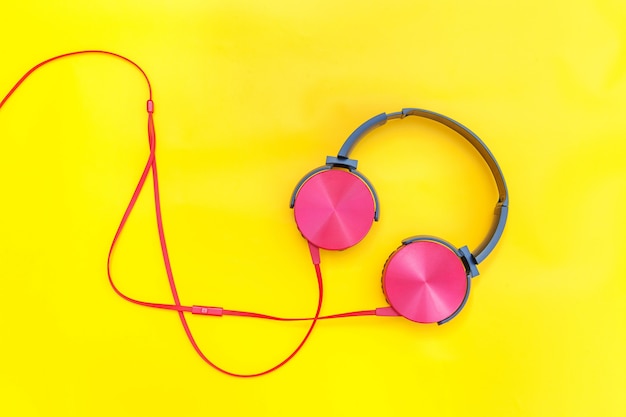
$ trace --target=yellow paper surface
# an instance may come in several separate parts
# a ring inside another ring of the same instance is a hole
[[[106,49],[130,57],[143,67],[153,83],[164,222],[182,302],[290,316],[312,315],[316,301],[315,277],[305,243],[296,228],[287,202],[298,179],[333,155],[356,126],[376,114],[414,106],[442,113],[468,126],[486,142],[503,169],[511,196],[509,221],[500,245],[480,267],[465,310],[446,326],[419,325],[400,318],[359,318],[321,322],[302,351],[286,368],[250,381],[222,376],[203,363],[191,350],[175,313],[136,307],[114,295],[105,275],[108,247],[148,155],[145,104],[148,94],[140,74],[125,62],[102,56],[73,57],[37,70],[0,112],[0,416],[193,416],[344,416],[348,415],[623,416],[626,412],[626,242],[626,117],[626,7],[622,1],[432,2],[287,2],[157,0],[27,1],[3,3],[0,18],[0,96],[4,95],[28,68],[51,56],[80,49]],[[461,137],[425,121],[411,119],[390,123],[366,137],[355,151],[360,171],[372,181],[381,199],[381,219],[358,246],[339,253],[322,252],[326,314],[385,306],[379,275],[386,259],[405,237],[422,234],[439,236],[458,246],[477,246],[489,226],[496,191],[485,164]],[[257,372],[276,364],[296,346],[307,325],[224,318],[190,317],[192,329],[207,356],[233,372]],[[142,196],[114,256],[113,274],[122,292],[145,301],[171,302],[156,233],[151,191]]]

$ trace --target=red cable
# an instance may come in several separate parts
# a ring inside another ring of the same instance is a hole
[[[59,59],[76,55],[87,54],[103,54],[119,58],[129,63],[139,70],[148,84],[149,98],[147,102],[148,120],[148,136],[150,151],[149,157],[129,203],[124,212],[123,216],[112,241],[107,258],[107,274],[109,282],[116,294],[127,301],[147,307],[173,310],[177,310],[183,327],[190,342],[197,353],[204,361],[215,369],[227,375],[239,377],[253,377],[267,374],[281,367],[291,360],[302,348],[311,334],[320,315],[323,297],[323,281],[319,264],[314,257],[314,264],[318,286],[318,302],[315,315],[304,337],[295,349],[286,358],[276,365],[262,372],[250,374],[239,374],[228,371],[220,367],[207,358],[196,342],[188,325],[184,312],[192,312],[193,308],[181,305],[174,279],[166,241],[162,218],[155,151],[156,145],[156,136],[153,118],[154,104],[152,100],[152,88],[147,75],[140,66],[128,58],[111,52],[99,50],[84,50],[56,56],[41,62],[27,71],[0,102],[0,109],[27,78],[40,67]],[[122,293],[114,284],[111,273],[111,261],[114,248],[144,186],[150,171],[152,171],[156,219],[164,264],[175,305],[145,302],[131,298]],[[229,311],[234,315],[254,317],[252,313]],[[270,318],[280,320],[278,318],[258,314],[258,318]],[[310,320],[308,319],[282,319],[286,320]]]
[[[56,60],[76,55],[89,54],[103,54],[119,58],[129,63],[139,70],[147,82],[149,93],[149,99],[152,100],[152,91],[151,84],[146,74],[140,66],[133,61],[121,55],[112,52],[99,50],[82,50],[84,51],[79,51],[62,54],[48,59],[39,63],[26,72],[7,94],[0,103],[0,109],[25,80],[34,72],[41,67]]]
[[[278,321],[304,321],[313,320],[313,318],[308,318],[304,317],[298,318],[290,318],[280,317],[262,314],[257,313],[233,310],[227,310],[225,309],[221,311],[223,315],[263,319]],[[317,317],[318,320],[342,318],[362,316],[371,316],[376,315],[376,310],[361,310],[363,311],[358,311]]]

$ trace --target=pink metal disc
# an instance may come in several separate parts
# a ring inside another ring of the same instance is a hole
[[[399,314],[412,321],[423,323],[434,323],[439,322],[451,316],[462,304],[468,290],[466,270],[459,256],[446,246],[440,243],[426,240],[418,240],[402,246],[391,255],[383,271],[383,290],[389,303]]]
[[[368,186],[356,175],[347,171],[336,169],[330,169],[311,176],[301,187],[297,194],[294,205],[294,214],[297,227],[305,238],[317,247],[329,250],[341,250],[351,247],[363,239],[371,227],[374,217],[375,208],[372,194]]]

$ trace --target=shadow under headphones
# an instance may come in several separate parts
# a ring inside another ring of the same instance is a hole
[[[308,244],[316,274],[318,287],[317,309],[313,317],[288,318],[211,306],[188,306],[181,303],[175,281],[163,225],[156,156],[156,133],[154,125],[154,106],[150,81],[142,68],[130,59],[116,53],[99,50],[85,50],[58,55],[41,62],[27,71],[0,102],[0,110],[24,81],[37,69],[59,59],[88,54],[98,54],[116,58],[132,65],[141,73],[148,86],[147,111],[148,115],[147,132],[150,152],[141,175],[112,240],[107,259],[107,274],[109,282],[115,293],[125,300],[141,306],[176,311],[187,337],[199,357],[215,369],[227,375],[239,377],[253,377],[267,374],[282,367],[298,353],[308,339],[319,320],[364,316],[401,316],[414,322],[443,324],[457,315],[468,300],[471,278],[478,275],[477,265],[491,253],[503,233],[508,213],[508,194],[504,177],[493,155],[479,138],[463,125],[443,115],[426,110],[411,108],[394,113],[377,115],[364,123],[349,136],[336,156],[328,157],[325,165],[309,172],[297,183],[290,202],[297,227]],[[320,250],[343,250],[354,246],[366,236],[374,221],[379,220],[379,201],[375,189],[368,179],[357,170],[357,161],[349,158],[355,145],[370,131],[392,119],[402,119],[409,116],[417,116],[439,122],[462,136],[475,148],[487,164],[495,180],[499,194],[491,227],[480,245],[472,251],[466,246],[456,248],[445,240],[430,236],[416,236],[405,239],[400,247],[391,254],[384,266],[382,277],[382,288],[389,305],[381,308],[322,316],[323,282],[320,264]],[[243,374],[229,371],[221,367],[208,358],[195,340],[185,314],[212,316],[233,316],[282,321],[310,321],[309,328],[292,353],[275,366],[260,372]],[[173,304],[148,302],[129,297],[117,288],[112,277],[111,262],[116,244],[151,173],[158,233],[164,265],[173,300]]]
[[[443,324],[457,315],[463,307],[469,295],[471,278],[478,275],[477,265],[489,255],[502,235],[508,214],[508,192],[502,172],[496,160],[483,142],[465,126],[443,115],[423,109],[409,108],[398,112],[378,115],[365,122],[348,137],[336,156],[328,156],[325,165],[309,172],[297,185],[292,195],[290,205],[294,210],[296,224],[303,237],[313,246],[328,250],[343,250],[354,246],[366,236],[374,221],[379,221],[379,199],[371,182],[357,170],[357,161],[349,157],[352,150],[367,133],[393,119],[402,119],[409,116],[423,117],[443,124],[458,133],[474,147],[487,163],[495,180],[499,195],[495,208],[492,226],[480,245],[471,252],[466,245],[458,249],[444,240],[430,236],[416,236],[405,239],[400,247],[392,253],[385,264],[382,275],[382,288],[386,298],[394,312],[414,322]]]

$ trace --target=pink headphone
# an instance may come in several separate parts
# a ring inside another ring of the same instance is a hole
[[[419,116],[441,123],[458,133],[473,145],[489,166],[498,188],[499,196],[495,209],[492,227],[480,246],[471,252],[466,245],[458,249],[444,240],[429,236],[418,236],[405,239],[400,247],[392,253],[385,264],[382,275],[382,289],[393,311],[411,321],[442,324],[450,320],[460,312],[468,298],[470,286],[470,279],[478,275],[477,264],[486,258],[496,245],[503,232],[508,212],[508,193],[503,175],[494,157],[482,141],[468,129],[459,123],[443,115],[426,110],[411,108],[394,113],[378,115],[365,122],[348,137],[336,157],[328,157],[325,165],[310,172],[298,183],[291,199],[297,226],[304,238],[313,246],[328,250],[343,250],[354,246],[366,236],[373,222],[379,220],[379,200],[371,182],[357,170],[357,161],[349,158],[350,153],[360,139],[373,129],[393,119],[402,119],[408,116]]]
[[[148,116],[147,131],[150,152],[139,181],[126,208],[111,244],[107,259],[107,271],[109,282],[115,292],[125,300],[141,306],[176,311],[186,335],[197,354],[214,369],[231,376],[242,377],[253,377],[267,374],[283,366],[295,356],[309,338],[318,320],[362,316],[402,316],[414,322],[442,324],[454,317],[461,310],[469,295],[470,279],[478,275],[477,265],[490,254],[502,234],[508,213],[508,194],[502,172],[491,153],[480,139],[464,126],[445,116],[422,109],[406,109],[396,113],[378,115],[363,124],[349,136],[336,157],[328,157],[325,165],[310,172],[296,185],[291,200],[297,227],[308,243],[318,282],[318,298],[315,316],[308,318],[287,318],[210,306],[186,306],[181,304],[175,282],[163,225],[156,157],[156,133],[154,125],[154,105],[149,79],[141,67],[128,58],[111,52],[98,50],[85,50],[58,55],[41,62],[25,73],[0,102],[0,110],[16,90],[34,71],[47,64],[60,59],[83,54],[100,54],[120,59],[130,64],[140,71],[148,86],[147,112]],[[349,158],[350,151],[366,133],[392,119],[401,119],[410,115],[424,117],[441,123],[455,131],[471,143],[487,163],[497,184],[499,195],[492,227],[481,244],[472,252],[465,246],[458,249],[445,241],[435,237],[419,236],[406,239],[398,249],[391,254],[383,269],[382,288],[390,306],[368,310],[321,316],[323,288],[319,249],[342,250],[355,245],[365,237],[373,222],[379,218],[379,200],[371,183],[356,170],[357,161]],[[213,316],[237,316],[282,321],[311,321],[307,331],[292,353],[275,366],[261,372],[245,374],[231,372],[220,367],[207,357],[196,342],[187,322],[186,314]],[[117,289],[111,274],[111,262],[116,244],[147,180],[151,172],[158,233],[166,272],[174,304],[154,303],[131,298]]]

